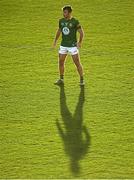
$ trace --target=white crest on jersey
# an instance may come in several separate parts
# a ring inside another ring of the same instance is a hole
[[[72,23],[69,23],[69,26],[72,27]]]
[[[68,35],[70,32],[69,28],[68,27],[64,27],[62,31],[64,35]]]

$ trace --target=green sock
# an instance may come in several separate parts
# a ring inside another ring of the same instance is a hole
[[[64,75],[60,75],[60,79],[64,79]]]

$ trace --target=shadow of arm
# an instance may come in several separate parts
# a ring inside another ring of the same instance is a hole
[[[84,125],[83,129],[83,133],[84,132],[86,137],[85,144],[86,145],[88,146],[90,143],[90,135],[86,127]]]
[[[59,122],[58,121],[57,119],[56,124],[56,125],[58,129],[59,133],[63,140],[65,137],[65,135],[63,131]]]

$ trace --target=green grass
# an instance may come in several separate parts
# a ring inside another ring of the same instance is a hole
[[[59,1],[27,0],[21,1],[13,0],[2,0],[0,3],[0,178],[84,178],[111,178],[130,179],[134,178],[134,136],[133,107],[134,93],[133,89],[134,51],[134,13],[133,15],[134,4],[134,0],[94,0],[96,1],[78,0]],[[70,3],[74,9],[74,16],[80,20],[85,32],[85,37],[81,51],[81,61],[84,67],[86,85],[85,92],[79,88],[78,84],[79,78],[75,68],[70,57],[68,57],[66,64],[65,89],[60,89],[52,84],[58,78],[57,59],[58,45],[56,50],[50,50],[58,23],[58,19],[62,16],[61,9],[62,5]]]

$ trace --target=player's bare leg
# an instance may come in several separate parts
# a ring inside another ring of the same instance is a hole
[[[81,63],[80,60],[79,54],[74,54],[76,55],[72,55],[73,62],[74,62],[77,68],[78,74],[79,72],[80,80],[80,84],[81,86],[85,85],[83,77],[83,68]]]
[[[64,76],[64,70],[65,62],[67,54],[59,54],[59,67],[60,77]]]
[[[60,79],[58,79],[55,83],[55,85],[60,85],[64,84],[64,72],[65,62],[67,54],[59,54],[59,67]]]

